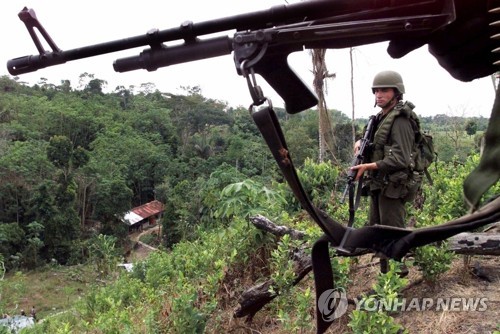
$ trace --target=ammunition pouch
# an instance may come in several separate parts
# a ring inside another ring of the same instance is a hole
[[[382,194],[387,197],[393,199],[402,199],[406,197],[408,193],[408,176],[406,171],[401,171],[388,175],[388,181],[382,189]]]
[[[408,186],[407,184],[408,192],[407,196],[405,199],[406,202],[413,202],[420,189],[422,184],[423,178],[423,173],[421,172],[413,171],[410,175],[408,181]]]
[[[422,173],[416,172],[400,171],[392,174],[388,176],[387,181],[382,189],[382,194],[387,197],[393,199],[401,199],[405,202],[409,202],[414,200],[420,188],[422,183],[423,177]]]

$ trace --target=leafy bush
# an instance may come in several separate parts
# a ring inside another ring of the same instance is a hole
[[[220,206],[214,214],[215,218],[230,219],[234,217],[238,217],[247,218],[253,215],[260,214],[272,217],[275,217],[282,213],[282,207],[285,203],[285,199],[278,192],[267,187],[256,181],[247,179],[241,182],[230,184],[223,189],[220,196]]]
[[[381,334],[401,334],[408,333],[408,331],[402,329],[401,325],[397,324],[391,316],[381,311],[369,312],[361,310],[354,310],[350,316],[351,320],[348,325],[352,329],[354,334],[370,334],[374,333]]]
[[[414,254],[414,263],[420,268],[425,279],[431,281],[435,281],[450,268],[453,259],[455,255],[448,250],[448,246],[446,242],[444,242],[439,245],[428,245],[416,248]]]
[[[383,301],[386,305],[392,305],[393,301],[397,298],[402,288],[408,284],[408,279],[400,277],[401,268],[402,264],[393,260],[389,260],[389,272],[379,275],[373,288],[373,292],[367,296],[362,302],[361,308],[353,311],[350,315],[350,321],[348,325],[355,334],[383,333],[392,334],[396,334],[409,333],[396,323],[387,310],[377,307],[373,310],[368,305],[373,302],[375,306],[379,305],[379,301]],[[364,307],[370,310],[362,309]]]

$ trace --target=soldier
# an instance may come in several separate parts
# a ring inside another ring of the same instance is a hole
[[[34,321],[36,321],[36,311],[35,306],[32,306],[30,313],[30,314]]]
[[[393,71],[384,71],[377,74],[373,79],[372,91],[375,97],[375,106],[381,108],[375,118],[375,129],[370,152],[365,163],[350,168],[357,171],[356,179],[359,179],[366,171],[368,175],[365,185],[371,200],[370,204],[369,225],[387,225],[401,228],[405,228],[406,211],[405,204],[413,199],[422,182],[422,173],[415,171],[416,143],[415,132],[417,124],[416,116],[413,111],[414,105],[410,102],[403,102],[403,96],[405,89],[401,75]],[[381,272],[387,272],[387,259],[381,259]],[[408,273],[405,267],[402,276]],[[358,148],[359,141],[355,147],[355,152]]]

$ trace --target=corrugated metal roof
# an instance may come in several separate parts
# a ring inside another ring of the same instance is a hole
[[[130,225],[132,225],[140,221],[162,212],[164,211],[164,204],[156,200],[150,202],[134,208],[127,212],[124,216],[123,221]]]
[[[123,219],[123,221],[129,225],[132,225],[144,219],[144,218],[140,216],[133,212],[130,211],[126,213]]]
[[[132,209],[131,211],[144,218],[144,219],[161,212],[164,211],[164,204],[156,200],[155,200],[148,203],[142,205],[138,207]]]

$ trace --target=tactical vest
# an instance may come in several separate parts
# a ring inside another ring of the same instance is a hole
[[[420,124],[417,115],[413,112],[414,104],[408,101],[406,102],[399,101],[392,111],[389,112],[382,120],[380,124],[378,124],[376,132],[375,131],[373,142],[372,161],[376,161],[384,159],[384,148],[388,143],[389,138],[390,134],[395,118],[401,115],[412,119],[415,123]],[[414,168],[414,162],[413,163],[409,168]]]
[[[408,101],[399,101],[396,105],[379,123],[375,132],[373,140],[371,158],[371,162],[382,160],[386,154],[391,153],[386,151],[386,147],[389,143],[390,134],[394,121],[398,117],[406,117],[410,119],[415,136],[419,133],[419,121],[418,117],[413,110],[415,105]],[[413,174],[415,167],[416,160],[418,156],[416,143],[410,153],[410,163],[405,172],[398,172],[399,178],[395,176],[393,182],[400,183],[407,185],[421,182],[421,177],[418,176],[419,172]],[[392,178],[388,175],[381,174],[378,170],[370,172],[368,181],[370,190],[384,189]]]

